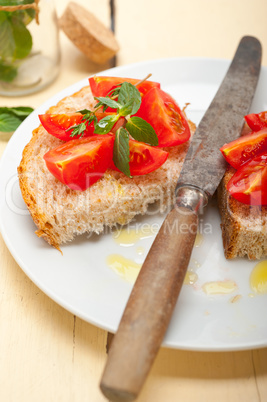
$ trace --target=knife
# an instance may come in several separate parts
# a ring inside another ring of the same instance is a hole
[[[100,387],[104,395],[111,401],[132,401],[137,397],[147,376],[162,342],[183,283],[195,240],[198,224],[198,217],[216,190],[225,171],[226,164],[219,150],[222,145],[235,139],[240,135],[244,121],[244,117],[249,111],[259,77],[261,61],[261,44],[255,37],[245,36],[241,40],[225,77],[209,107],[196,130],[190,145],[176,188],[176,203],[165,219],[143,264],[128,301],[117,332],[112,341],[103,375],[100,383]]]

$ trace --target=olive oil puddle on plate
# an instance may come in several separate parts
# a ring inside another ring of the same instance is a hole
[[[267,294],[267,259],[256,264],[252,270],[249,279],[249,283],[253,293],[249,294],[248,297],[253,297],[256,295]],[[234,292],[237,290],[237,286],[235,282],[230,280],[225,281],[208,282],[203,285],[202,289],[207,295],[224,294],[229,294]],[[237,302],[242,296],[238,294],[231,298],[230,302],[233,303]]]
[[[112,237],[117,244],[124,247],[135,246],[140,240],[151,237],[156,235],[159,229],[158,226],[145,224],[146,225],[139,226],[132,228],[128,227],[117,230],[112,233]],[[108,267],[118,274],[122,278],[127,281],[134,283],[138,275],[142,265],[137,263],[131,259],[126,258],[119,254],[110,254],[106,260]],[[196,283],[198,279],[197,273],[189,269],[186,273],[184,281],[184,284],[188,285],[192,285]],[[195,242],[194,247],[200,247],[203,241],[203,235],[198,232]],[[145,255],[145,248],[142,246],[138,246],[135,251],[138,256]],[[199,267],[200,263],[195,266]]]
[[[158,231],[158,226],[151,225],[145,224],[133,228],[129,227],[130,226],[114,231],[112,234],[113,239],[119,246],[126,247],[135,246],[140,240],[148,238],[156,235]],[[129,282],[134,283],[140,271],[142,264],[139,264],[134,261],[130,259],[126,258],[119,254],[112,254],[107,257],[107,264],[109,268],[110,268],[125,280]],[[142,246],[138,246],[136,249],[136,254],[140,256],[145,254],[145,248]]]
[[[192,271],[188,270],[186,273],[184,280],[184,284],[187,285],[192,285],[196,283],[198,279],[198,277],[197,273],[196,273]]]
[[[113,232],[112,236],[114,240],[119,246],[126,247],[136,247],[135,251],[137,256],[145,255],[146,249],[141,245],[136,246],[140,240],[152,237],[156,235],[159,229],[158,225],[153,225],[145,224],[132,227],[124,227]],[[117,253],[108,256],[106,260],[108,267],[123,279],[128,282],[134,283],[140,271],[142,264],[137,262],[132,259],[127,258]],[[255,265],[250,275],[249,282],[253,293],[249,294],[249,297],[253,297],[258,294],[267,294],[267,259]],[[208,296],[232,294],[238,290],[236,282],[230,279],[224,280],[205,282],[201,287],[202,291]],[[202,266],[193,258],[194,268],[189,267],[184,280],[184,285],[194,285],[198,280],[198,275],[195,271]],[[197,248],[201,247],[204,239],[202,234],[198,232],[195,242],[194,247]],[[242,297],[239,293],[231,297],[230,302],[235,304]]]
[[[107,257],[107,263],[109,267],[110,268],[125,280],[129,282],[135,282],[136,279],[139,273],[142,264],[138,264],[132,260],[126,258],[118,254],[112,254]]]
[[[255,294],[267,294],[267,260],[264,260],[255,265],[255,266],[252,271],[250,277],[250,286],[252,290]]]
[[[237,290],[237,286],[235,282],[230,280],[225,280],[227,281],[214,281],[205,283],[202,287],[203,291],[208,295],[223,294],[228,294],[233,292]]]
[[[132,246],[138,242],[140,240],[151,237],[157,234],[159,228],[156,226],[146,224],[144,225],[138,226],[134,228],[127,227],[120,230],[117,230],[112,233],[113,238],[116,243],[122,246]]]

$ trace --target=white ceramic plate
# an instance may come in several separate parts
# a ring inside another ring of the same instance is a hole
[[[110,233],[93,237],[81,236],[72,243],[62,247],[63,256],[34,234],[35,227],[26,209],[20,193],[16,170],[21,158],[22,150],[31,137],[32,130],[39,124],[38,115],[67,95],[76,91],[89,82],[85,79],[57,94],[43,105],[24,121],[11,139],[1,160],[0,175],[0,225],[2,234],[11,253],[29,278],[43,291],[55,301],[74,314],[89,322],[113,332],[117,329],[125,305],[133,284],[110,268],[106,259],[115,253],[137,263],[142,263],[153,240],[153,236],[138,239],[134,244],[125,246],[118,244]],[[250,274],[256,263],[244,259],[228,261],[224,258],[221,238],[220,221],[216,205],[210,204],[201,223],[202,244],[194,249],[189,268],[195,275],[195,283],[191,285],[184,285],[170,325],[164,340],[164,345],[169,347],[192,350],[211,351],[236,350],[267,346],[267,317],[265,310],[267,303],[267,295],[255,295],[250,288]],[[229,61],[209,59],[180,59],[176,58],[152,61],[120,67],[106,71],[102,74],[109,75],[142,78],[151,72],[153,80],[161,82],[162,88],[174,96],[180,105],[190,102],[187,112],[190,119],[198,123],[214,95],[229,65]],[[255,98],[251,110],[257,112],[267,109],[267,96],[264,90],[267,86],[267,70],[263,67]],[[228,294],[206,294],[202,285],[211,282],[230,281],[236,284],[235,290]],[[159,226],[163,217],[152,211],[150,215],[138,219],[131,224],[131,232],[137,227],[147,230]]]

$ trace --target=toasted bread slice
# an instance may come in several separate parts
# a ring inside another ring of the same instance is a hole
[[[83,192],[72,190],[60,182],[48,171],[43,156],[48,150],[61,144],[60,140],[47,133],[43,127],[39,126],[33,133],[32,138],[24,150],[21,162],[18,168],[20,186],[23,198],[38,229],[36,234],[58,249],[61,244],[73,240],[75,236],[88,232],[100,233],[104,230],[105,226],[112,227],[117,224],[127,224],[136,214],[145,214],[150,204],[160,200],[161,211],[173,204],[174,190],[189,144],[185,143],[179,146],[168,148],[169,156],[166,162],[157,170],[146,175],[129,178],[123,174],[109,169],[100,180]],[[71,96],[64,98],[56,106],[49,108],[48,113],[62,113],[71,112],[92,107],[93,99],[89,85]],[[191,122],[191,131],[195,128]]]
[[[227,190],[227,183],[236,171],[235,169],[229,166],[218,188],[217,195],[218,202],[221,218],[221,225],[223,242],[225,257],[228,259],[247,256],[251,260],[259,259],[267,255],[267,206],[251,206],[242,203],[233,198]],[[250,131],[245,124],[242,135],[246,134]]]

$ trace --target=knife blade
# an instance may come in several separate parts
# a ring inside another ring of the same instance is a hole
[[[254,37],[246,36],[241,39],[232,62],[222,83],[209,107],[201,121],[191,142],[176,189],[176,203],[172,209],[167,215],[147,255],[131,293],[120,322],[119,327],[111,345],[107,361],[100,384],[103,394],[111,401],[131,401],[137,397],[150,370],[167,329],[182,286],[194,244],[198,226],[198,216],[214,193],[225,171],[226,165],[220,153],[219,149],[223,144],[236,138],[240,135],[243,124],[243,117],[248,113],[255,91],[260,71],[261,59],[261,43]]]
[[[226,163],[219,149],[225,144],[239,137],[244,123],[243,117],[248,113],[254,94],[258,79],[261,61],[261,45],[254,37],[244,37],[241,41],[234,58],[222,83],[219,88],[208,109],[197,128],[192,141],[178,181],[178,188],[184,184],[198,187],[201,182],[201,188],[208,196],[212,196],[216,189],[225,171]]]

